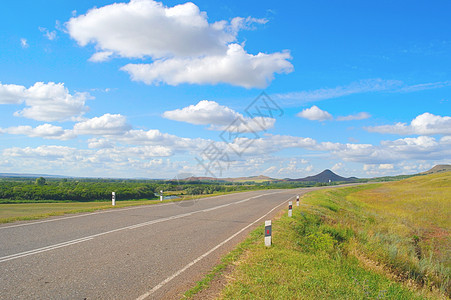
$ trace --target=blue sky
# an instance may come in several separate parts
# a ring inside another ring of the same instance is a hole
[[[0,173],[38,173],[74,176],[145,178],[173,178],[182,173],[217,177],[263,175],[278,178],[298,178],[314,174],[328,168],[343,176],[368,177],[414,173],[426,170],[437,164],[451,163],[451,26],[449,1],[198,1],[192,2],[139,0],[127,2],[99,1],[53,1],[12,1],[2,4],[0,21]]]

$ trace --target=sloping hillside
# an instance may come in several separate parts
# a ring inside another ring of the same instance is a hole
[[[328,169],[327,169],[322,172],[316,175],[303,178],[295,179],[289,179],[289,181],[298,181],[313,182],[326,183],[330,181],[331,182],[344,182],[349,181],[349,182],[357,180],[357,178],[353,177],[347,178],[340,176]]]
[[[444,172],[451,172],[451,165],[447,164],[442,164],[444,165],[437,165],[435,166],[431,169],[427,171],[420,173],[421,174],[432,174]]]

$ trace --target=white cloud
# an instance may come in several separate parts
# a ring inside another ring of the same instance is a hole
[[[274,78],[274,73],[289,73],[293,71],[293,65],[287,60],[291,58],[290,52],[280,52],[269,54],[261,53],[254,55],[246,53],[242,46],[238,44],[229,44],[226,54],[213,55],[201,57],[187,58],[172,58],[164,60],[158,60],[151,64],[129,64],[121,68],[121,70],[128,72],[134,81],[142,81],[147,84],[151,84],[166,83],[170,85],[177,85],[182,83],[199,84],[211,84],[226,83],[247,88],[254,88],[252,87],[265,88]]]
[[[56,121],[75,120],[86,112],[88,109],[85,105],[85,101],[88,99],[89,95],[85,93],[78,93],[71,95],[65,87],[63,83],[57,83],[50,82],[46,84],[42,82],[37,82],[31,87],[27,89],[21,86],[7,87],[5,92],[7,96],[4,99],[10,103],[20,103],[24,101],[26,105],[24,109],[15,113],[14,115],[28,118],[40,121],[48,121],[46,122]],[[0,98],[2,95],[2,86],[0,86]]]
[[[404,166],[400,162],[412,165],[419,161],[424,165],[434,162],[446,162],[451,155],[451,139],[448,135],[438,140],[432,137],[424,136],[382,142],[378,145],[364,144],[344,144],[328,142],[319,142],[311,138],[265,134],[261,137],[252,139],[241,137],[237,137],[229,143],[213,141],[199,138],[195,139],[185,138],[161,132],[157,130],[130,130],[120,133],[125,120],[121,115],[117,116],[117,126],[105,129],[100,120],[109,120],[113,115],[100,117],[85,123],[85,134],[92,134],[94,129],[104,136],[89,139],[89,149],[80,149],[58,146],[42,146],[34,148],[7,148],[1,153],[6,166],[13,166],[17,171],[30,169],[43,170],[48,167],[54,173],[61,169],[66,174],[73,175],[83,169],[85,173],[95,177],[97,170],[102,173],[127,175],[130,169],[137,171],[133,174],[148,174],[152,171],[152,177],[161,177],[162,172],[171,176],[168,170],[175,173],[182,168],[200,172],[206,172],[194,161],[194,157],[201,157],[206,148],[212,143],[223,153],[229,155],[232,172],[259,174],[264,170],[271,171],[285,177],[302,177],[313,171],[313,166],[303,158],[293,158],[288,161],[272,155],[287,149],[301,149],[311,152],[307,155],[335,158],[341,158],[343,162],[338,162],[332,167],[333,171],[344,167],[344,162],[349,161],[366,164],[366,171],[375,175],[394,174]],[[61,139],[65,132],[62,128],[48,124],[33,128],[26,126],[3,129],[11,133]],[[165,170],[159,170],[156,165],[161,160],[150,162],[156,157],[167,157],[189,152],[190,162],[164,161]],[[238,156],[235,151],[241,152]]]
[[[166,7],[160,2],[149,0],[133,0],[128,3],[116,3],[102,7],[89,10],[86,14],[72,18],[66,24],[69,33],[81,46],[85,46],[89,43],[95,43],[97,48],[103,51],[111,51],[122,57],[133,58],[141,58],[145,56],[156,58],[161,58],[175,56],[197,56],[224,52],[228,43],[235,41],[236,37],[236,32],[229,30],[228,24],[224,21],[213,23],[208,23],[206,12],[201,12],[196,5],[190,2],[172,7]]]
[[[124,134],[131,129],[131,125],[128,124],[126,118],[119,114],[106,114],[100,117],[95,117],[91,119],[75,124],[74,128],[74,132],[78,134],[93,135],[119,135]]]
[[[353,115],[344,116],[340,116],[335,119],[338,121],[345,121],[360,120],[367,119],[371,117],[371,116],[369,113],[365,112],[360,112],[360,113]]]
[[[411,160],[436,160],[451,157],[451,149],[447,143],[441,140],[437,141],[435,138],[427,136],[420,136],[415,138],[406,138],[393,141],[382,141],[380,145],[362,144],[346,144],[336,151],[332,151],[332,155],[337,155],[347,161],[359,162],[369,164],[389,164],[395,162]]]
[[[301,177],[314,169],[312,165],[305,165],[309,162],[304,159],[299,159],[293,158],[288,161],[286,161],[282,162],[281,167],[278,171],[277,173],[279,176],[288,177],[292,177],[297,178]]]
[[[27,39],[23,38],[20,39],[21,46],[24,50],[25,49],[29,47],[29,45],[27,41]]]
[[[240,117],[236,119],[235,118],[234,122],[229,125],[225,126],[211,126],[210,129],[215,130],[226,131],[236,133],[255,133],[261,131],[265,131],[269,129],[273,128],[276,121],[276,119],[267,117],[256,117],[251,119],[247,118]]]
[[[2,154],[8,157],[20,157],[24,159],[45,157],[45,158],[54,160],[62,157],[66,157],[71,156],[80,151],[76,149],[64,146],[59,146],[51,145],[49,146],[41,146],[34,148],[29,147],[23,148],[16,147],[4,149]]]
[[[197,125],[210,125],[210,130],[225,130],[235,132],[253,132],[265,130],[272,128],[275,123],[275,119],[266,117],[257,117],[252,119],[245,117],[241,114],[225,106],[223,106],[214,101],[202,100],[195,105],[191,105],[184,108],[171,111],[167,111],[163,113],[163,117],[173,120],[185,122]]]
[[[129,145],[134,146],[138,145],[145,146],[156,146],[163,145],[170,148],[172,152],[191,151],[194,153],[200,151],[206,147],[211,141],[199,138],[195,139],[186,138],[161,132],[158,130],[154,129],[146,131],[142,130],[134,130],[132,129],[121,135],[110,135],[99,138],[94,138],[89,140],[89,148],[113,148],[118,142],[122,145]]]
[[[187,107],[181,109],[177,109],[172,111],[167,111],[163,113],[163,117],[169,119],[188,123],[198,125],[228,125],[241,115],[228,107],[221,105],[214,101],[202,100],[195,105],[191,105]]]
[[[400,92],[412,92],[425,90],[434,89],[440,88],[447,87],[451,86],[451,81],[446,81],[442,82],[438,82],[430,83],[418,84],[404,87],[400,89]]]
[[[394,134],[407,135],[414,134],[423,135],[427,135],[442,134],[447,135],[451,134],[451,117],[447,116],[440,116],[431,114],[426,112],[418,116],[411,121],[410,125],[403,123],[397,123],[394,125],[385,125],[365,128],[367,131],[372,132]]]
[[[403,81],[397,80],[386,80],[378,78],[376,79],[365,79],[342,86],[338,86],[334,88],[324,88],[307,91],[291,92],[271,95],[276,99],[285,100],[285,104],[290,104],[290,102],[297,104],[338,98],[351,95],[375,92],[406,93],[432,89],[437,89],[451,86],[451,81],[418,84],[407,86]]]
[[[113,52],[109,51],[103,51],[101,52],[97,52],[90,57],[89,60],[89,61],[94,62],[101,62],[109,60],[113,54]]]
[[[267,19],[235,17],[230,22],[224,21],[209,23],[205,12],[201,12],[198,6],[190,2],[166,8],[162,3],[151,0],[132,0],[128,3],[117,3],[98,8],[93,8],[84,15],[71,18],[66,24],[69,33],[82,47],[94,42],[98,51],[89,59],[95,62],[104,61],[114,55],[129,58],[152,58],[153,64],[128,64],[121,69],[128,72],[133,80],[153,84],[165,83],[171,85],[177,85],[182,83],[199,84],[211,84],[226,83],[249,88],[254,87],[265,88],[274,77],[274,73],[290,73],[294,68],[288,60],[292,58],[288,51],[269,54],[259,53],[255,55],[249,54],[236,42],[238,30],[253,29],[253,24],[265,24]]]
[[[380,164],[379,167],[379,169],[386,170],[390,170],[394,169],[394,165],[392,164]]]
[[[340,86],[333,88],[326,88],[309,91],[293,92],[282,94],[276,94],[272,96],[279,99],[290,99],[302,102],[302,103],[321,100],[337,98],[350,95],[364,93],[382,91],[392,90],[402,85],[402,81],[394,80],[372,79],[368,79],[355,82],[345,86]]]
[[[73,129],[64,129],[61,127],[50,124],[46,124],[40,125],[35,128],[28,126],[21,126],[5,128],[0,128],[0,133],[16,134],[25,135],[32,137],[41,137],[47,139],[51,139],[66,140],[75,138],[79,135],[100,135],[104,136],[119,135],[124,135],[131,130],[131,125],[128,124],[125,117],[119,114],[114,115],[110,114],[106,114],[100,117],[95,117],[75,124]],[[90,141],[89,146],[95,148],[106,148],[108,143],[113,145],[107,141]]]
[[[50,31],[46,28],[42,27],[39,27],[39,31],[43,33],[46,38],[50,40],[54,40],[55,39],[57,35],[56,31]]]
[[[171,164],[167,160],[162,167],[154,157],[166,157],[172,153],[168,147],[160,146],[120,147],[96,150],[90,149],[86,150],[63,146],[50,145],[46,146],[20,148],[16,147],[4,149],[1,153],[2,157],[8,157],[8,164],[13,165],[16,172],[27,172],[27,170],[35,170],[38,172],[48,172],[54,174],[60,174],[73,176],[81,173],[82,176],[97,176],[101,177],[124,176],[130,177],[147,174],[147,176],[155,178],[156,176],[160,177],[166,166]],[[133,175],[130,174],[130,168],[134,171]]]
[[[114,147],[114,143],[106,139],[103,139],[93,138],[88,140],[88,147],[90,148],[97,149],[108,148],[112,148]]]
[[[322,121],[329,120],[333,119],[332,115],[326,111],[321,110],[321,109],[316,106],[313,106],[310,108],[305,109],[297,114],[297,116],[303,118],[311,120]]]
[[[1,84],[1,81],[0,84],[0,104],[18,104],[22,103],[25,96],[25,94],[26,88],[23,86],[11,84]]]
[[[340,162],[338,163],[337,163],[330,169],[335,172],[343,168],[344,164]]]
[[[4,129],[0,128],[0,132],[11,134],[15,134],[26,135],[30,137],[41,137],[47,139],[52,139],[65,140],[72,139],[76,137],[72,130],[63,129],[62,127],[56,126],[49,124],[44,124],[38,126],[34,128],[30,126],[21,126],[5,128]]]
[[[272,167],[269,167],[262,172],[262,174],[269,174],[274,173],[277,169],[278,168],[274,166],[270,166]]]
[[[254,30],[256,26],[252,26],[256,23],[259,24],[265,24],[269,21],[266,19],[261,19],[249,17],[245,18],[240,17],[236,17],[231,20],[230,25],[232,32],[233,32],[237,33],[238,31],[243,29],[248,30]]]

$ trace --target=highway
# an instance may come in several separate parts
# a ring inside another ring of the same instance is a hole
[[[105,210],[92,213],[69,215],[34,221],[0,224],[0,299],[179,299],[182,294],[219,262],[221,257],[242,241],[250,231],[272,217],[279,211],[287,207],[290,200],[295,204],[295,197],[315,188],[291,190],[268,190],[239,193],[188,201]]]

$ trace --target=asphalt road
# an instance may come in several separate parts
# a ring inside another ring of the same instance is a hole
[[[295,203],[295,197],[313,189],[271,190],[247,192],[184,202],[106,210],[94,213],[71,215],[36,221],[0,225],[0,299],[176,299],[219,262],[220,258],[246,237],[248,232],[272,217],[283,208],[287,208],[289,199]]]

